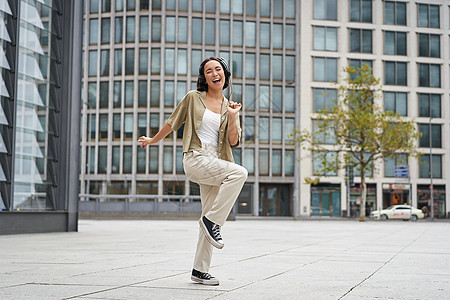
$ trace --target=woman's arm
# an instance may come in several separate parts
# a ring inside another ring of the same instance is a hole
[[[159,131],[153,138],[142,136],[138,139],[138,142],[140,142],[142,147],[146,148],[148,144],[149,145],[155,144],[157,143],[164,138],[172,131],[172,127],[167,123],[164,124],[164,125]]]
[[[240,103],[230,102],[227,107],[228,113],[228,139],[230,143],[231,147],[236,146],[239,142],[239,134],[236,121],[237,115],[240,110],[242,106]]]

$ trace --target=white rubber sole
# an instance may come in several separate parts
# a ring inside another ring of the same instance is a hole
[[[197,283],[199,283],[205,285],[211,285],[211,286],[215,285],[219,285],[219,281],[216,279],[205,280],[200,278],[194,277],[196,276],[191,275],[191,280]]]
[[[217,243],[210,235],[207,228],[206,227],[201,218],[199,221],[200,226],[203,231],[204,234],[209,243],[213,246],[218,249],[222,249],[224,246],[224,244]]]

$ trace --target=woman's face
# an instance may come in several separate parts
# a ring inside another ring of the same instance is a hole
[[[222,90],[225,83],[225,76],[224,71],[221,64],[218,61],[214,60],[210,60],[205,64],[204,69],[204,73],[207,85],[208,85],[208,89],[218,90]]]

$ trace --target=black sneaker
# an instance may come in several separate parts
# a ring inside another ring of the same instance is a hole
[[[223,249],[224,245],[222,238],[220,234],[220,226],[208,220],[204,215],[199,221],[201,227],[208,241],[215,247],[219,249]]]
[[[219,285],[219,280],[214,277],[210,275],[212,274],[207,273],[203,273],[194,269],[192,271],[191,279],[192,281],[206,285]]]

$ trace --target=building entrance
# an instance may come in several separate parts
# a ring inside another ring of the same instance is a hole
[[[319,185],[311,188],[311,216],[330,216],[337,217],[341,216],[341,206],[340,187],[337,185]]]
[[[291,194],[292,186],[283,184],[276,185],[272,184],[260,184],[259,211],[259,216],[291,216]]]
[[[383,184],[383,208],[386,208],[395,205],[409,204],[410,203],[409,196],[409,185],[407,184]]]

